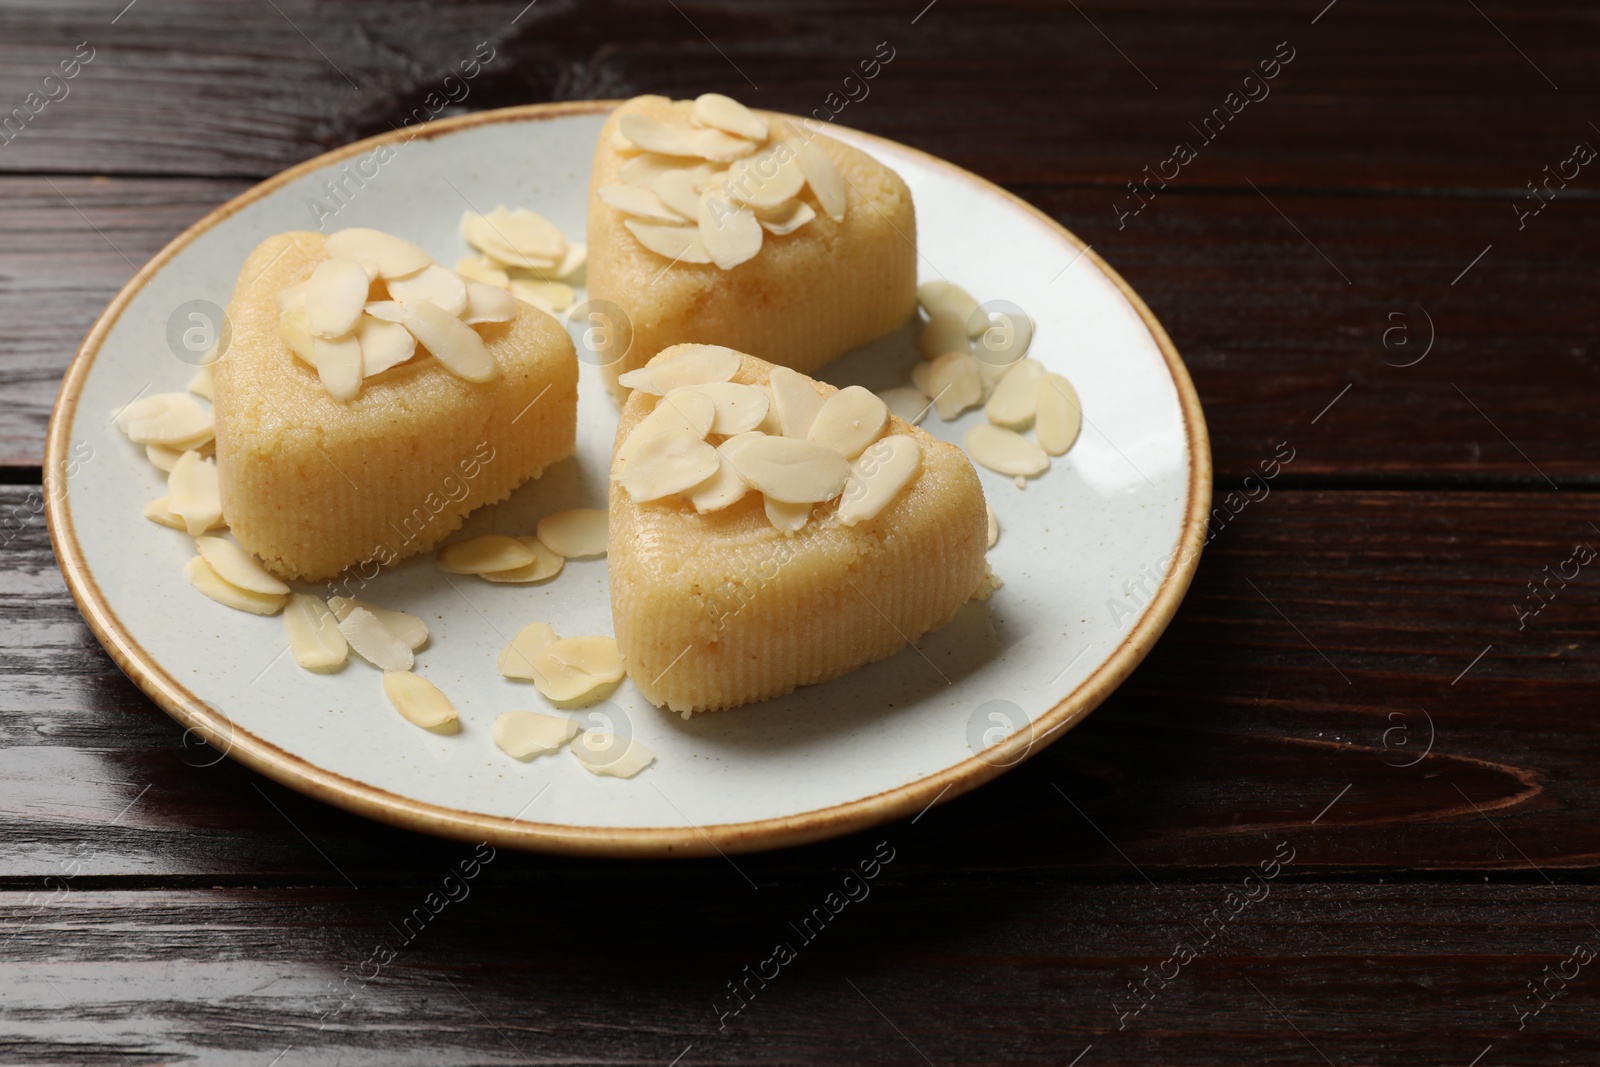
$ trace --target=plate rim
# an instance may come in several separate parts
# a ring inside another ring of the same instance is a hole
[[[1129,676],[1167,627],[1189,587],[1203,548],[1212,490],[1212,461],[1203,410],[1187,369],[1169,335],[1137,292],[1086,243],[1041,210],[988,180],[921,150],[853,129],[841,128],[848,139],[887,146],[1016,206],[1062,236],[1109,279],[1132,306],[1157,345],[1178,394],[1190,456],[1186,503],[1171,567],[1140,620],[1096,670],[1030,724],[996,746],[901,786],[827,807],[758,820],[677,827],[590,827],[525,821],[424,802],[331,771],[244,730],[193,694],[142,647],[112,608],[87,565],[72,519],[66,470],[70,431],[81,389],[111,329],[146,282],[196,239],[235,213],[302,176],[385,144],[438,137],[487,124],[536,121],[611,111],[624,101],[604,99],[524,105],[435,120],[418,130],[396,129],[317,155],[268,178],[223,203],[184,229],[138,270],[99,315],[66,370],[47,430],[42,481],[48,532],[68,590],[97,640],[129,679],[172,718],[226,756],[302,794],[362,816],[435,836],[530,851],[623,858],[704,856],[791,847],[870,828],[951,800],[1020,765],[1079,724]]]

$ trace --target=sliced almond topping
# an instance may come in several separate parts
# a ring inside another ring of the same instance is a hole
[[[384,671],[409,671],[415,662],[412,649],[385,626],[374,613],[363,607],[353,607],[339,619],[339,629],[351,648],[373,665]]]
[[[764,237],[764,231],[752,210],[747,207],[736,207],[716,193],[709,193],[702,198],[698,219],[699,234],[712,260],[720,269],[729,270],[755,257],[760,251]]]
[[[397,301],[389,300],[371,301],[365,307],[366,316],[390,323],[401,323],[404,315],[404,307]]]
[[[686,217],[665,204],[657,194],[650,190],[627,184],[602,185],[596,192],[602,201],[626,214],[639,219],[680,225],[688,221]]]
[[[380,624],[394,636],[412,650],[418,649],[428,640],[429,632],[425,622],[421,618],[406,612],[384,608],[368,602],[354,598],[333,597],[327,604],[341,623],[356,608],[364,609],[377,618]]]
[[[607,551],[608,527],[608,514],[604,509],[578,508],[554,513],[541,518],[536,525],[536,533],[539,540],[560,556],[570,559],[603,556]]]
[[[386,670],[383,679],[384,690],[392,705],[408,721],[422,728],[442,733],[455,733],[459,729],[458,714],[448,698],[432,683],[407,669],[403,670]]]
[[[525,711],[513,711],[500,715],[491,726],[491,735],[497,747],[513,758],[525,760],[561,749],[577,736],[580,727],[578,720]]]
[[[358,338],[353,334],[336,339],[314,338],[315,366],[324,389],[336,400],[348,401],[359,395],[364,369],[362,348]]]
[[[492,213],[489,218],[470,211],[463,214],[461,225],[462,234],[469,244],[484,254],[489,260],[502,267],[510,266],[536,270],[551,270],[558,264],[563,253],[558,251],[547,255],[514,247],[492,219],[500,219]]]
[[[191,392],[207,400],[213,399],[214,387],[214,377],[216,358],[203,363],[187,384],[186,388]]]
[[[1038,445],[1013,431],[987,423],[979,423],[968,430],[964,439],[964,446],[969,455],[980,464],[1001,474],[1030,477],[1041,473],[1049,467],[1050,458]]]
[[[670,402],[665,398],[657,402],[655,408],[637,423],[627,438],[616,448],[613,464],[614,468],[620,468],[630,461],[632,454],[647,441],[663,433],[677,431],[688,431],[701,441],[710,432],[716,416],[716,408],[711,398],[692,390],[674,391]]]
[[[987,539],[987,547],[992,548],[997,543],[999,535],[999,527],[997,518],[991,506],[986,501]]]
[[[535,560],[525,566],[502,571],[485,573],[479,576],[496,584],[525,584],[545,581],[558,575],[564,567],[565,558],[554,552],[535,536],[519,536],[515,539],[535,555]]]
[[[414,355],[416,343],[412,334],[401,325],[365,315],[357,324],[356,335],[360,347],[363,377],[371,377],[408,360]]]
[[[629,388],[659,395],[687,386],[726,382],[738,372],[742,362],[738,353],[726,347],[709,345],[681,345],[669,350],[672,355],[658,354],[648,365],[620,376],[618,381]]]
[[[877,395],[884,401],[891,414],[912,425],[919,424],[931,407],[930,399],[917,388],[900,386],[887,389]]]
[[[212,413],[199,405],[193,396],[187,393],[167,393],[141,398],[118,413],[117,421],[131,441],[140,444],[158,444],[170,447],[202,443],[214,436],[214,421]]]
[[[559,638],[548,622],[534,622],[524,627],[499,654],[497,662],[498,671],[503,677],[519,680],[532,680],[536,678],[534,663],[539,653]]]
[[[488,257],[481,255],[464,257],[457,262],[455,270],[457,274],[467,279],[504,289],[509,287],[510,281],[508,272]]]
[[[547,219],[537,213],[521,208],[509,211],[502,206],[489,213],[486,219],[492,231],[502,244],[507,244],[521,256],[559,261],[565,253],[566,241],[560,229]]]
[[[186,451],[176,461],[167,481],[168,491],[167,506],[171,512],[181,518],[188,533],[197,537],[214,527],[222,518],[222,511],[216,465],[214,461],[204,459],[195,451]]]
[[[278,291],[275,299],[277,308],[281,312],[288,310],[299,310],[304,311],[306,307],[306,294],[309,287],[309,282],[301,282]]]
[[[480,335],[448,311],[432,303],[424,302],[403,305],[403,323],[423,346],[454,374],[466,380],[479,383],[491,381],[499,376],[499,367]]]
[[[145,506],[142,513],[144,517],[167,527],[181,531],[187,532],[187,527],[183,519],[170,510],[168,498],[164,496],[152,501]]]
[[[685,387],[710,398],[715,406],[715,417],[710,433],[722,435],[731,435],[753,430],[766,419],[770,405],[768,394],[760,388],[732,382],[721,382]],[[679,393],[675,389],[665,400],[670,403]]]
[[[622,182],[642,188],[651,189],[656,179],[667,171],[692,169],[701,164],[698,160],[687,157],[665,156],[653,153],[642,153],[623,162],[619,169],[618,176]]]
[[[784,436],[792,438],[805,439],[825,400],[812,380],[787,367],[774,367],[771,373],[769,386]]]
[[[218,537],[203,536],[196,539],[196,547],[199,554],[219,576],[232,585],[248,591],[264,594],[287,594],[291,592],[290,587],[272,575],[252,556],[235,543]]]
[[[765,141],[769,134],[768,123],[739,102],[723,94],[707,93],[695,98],[692,116],[705,126],[719,129],[733,135],[759,142]]]
[[[774,209],[793,199],[805,188],[806,180],[793,149],[785,142],[779,142],[747,158],[733,163],[718,190],[733,202],[760,209]]]
[[[850,472],[850,463],[834,449],[814,442],[782,437],[764,436],[743,442],[728,455],[728,459],[751,485],[773,499],[788,503],[816,503],[838,496]]]
[[[764,502],[765,513],[770,523],[778,530],[787,536],[791,536],[805,526],[815,505],[810,503],[791,504],[765,497]]]
[[[743,498],[749,490],[749,485],[728,460],[724,450],[726,443],[718,448],[719,464],[716,474],[687,491],[686,495],[699,514],[706,514],[723,509]]]
[[[469,280],[466,285],[468,306],[462,320],[469,325],[484,323],[498,323],[510,321],[516,314],[515,298],[506,290],[478,281]]]
[[[287,644],[292,656],[301,668],[312,671],[326,671],[342,666],[348,658],[348,643],[338,627],[338,620],[320,598],[303,594],[292,594],[283,614]]]
[[[803,139],[798,144],[796,150],[799,167],[823,211],[837,222],[843,222],[847,212],[847,195],[845,183],[831,157],[813,140]]]
[[[808,439],[834,449],[848,459],[853,459],[882,434],[888,417],[887,405],[872,392],[860,386],[849,386],[827,398],[818,412],[807,434]]]
[[[526,566],[537,559],[535,552],[514,538],[502,535],[485,535],[441,546],[436,553],[436,565],[447,574],[474,575],[517,569]]]
[[[287,595],[264,594],[240,588],[226,581],[199,555],[190,558],[186,566],[186,573],[191,585],[212,600],[234,609],[258,615],[272,615],[281,610],[289,599]]]
[[[315,349],[315,339],[311,332],[308,316],[304,308],[290,308],[280,313],[279,328],[280,335],[292,353],[304,362],[314,368],[316,364]]]
[[[951,352],[969,353],[971,348],[967,330],[967,320],[944,308],[939,308],[932,312],[919,337],[919,346],[925,360],[932,360]]]
[[[624,137],[643,150],[665,155],[688,156],[722,162],[730,162],[751,154],[756,148],[756,142],[745,138],[732,136],[717,129],[701,129],[660,122],[642,115],[629,114],[619,117],[619,128]]]
[[[804,201],[792,201],[790,206],[786,206],[787,210],[779,218],[760,217],[761,226],[768,232],[776,236],[784,236],[797,230],[815,219],[817,213]]]
[[[936,280],[921,284],[917,290],[917,300],[921,307],[931,316],[939,310],[955,315],[965,324],[979,307],[978,302],[962,288],[944,280]]]
[[[694,167],[664,170],[651,183],[650,189],[665,206],[681,216],[680,222],[694,222],[698,220],[702,191],[705,181],[711,172],[709,166],[703,164]]]
[[[544,696],[560,705],[579,706],[602,698],[624,675],[623,663],[615,640],[607,636],[586,636],[559,639],[541,649],[535,659],[533,682]]]
[[[456,273],[436,264],[430,264],[427,268],[407,278],[391,280],[388,284],[388,291],[391,298],[403,304],[427,301],[437,305],[453,315],[460,316],[467,310],[468,302],[465,280]]]
[[[908,435],[898,434],[886,437],[867,448],[853,466],[838,509],[838,519],[844,526],[853,526],[862,521],[873,519],[910,483],[920,470],[921,450],[915,439]]]
[[[1066,453],[1075,442],[1081,427],[1081,402],[1073,386],[1064,376],[1046,372],[1041,378],[1037,386],[1035,435],[1041,448],[1050,455],[1058,456]]]
[[[178,458],[182,455],[181,451],[175,450],[162,445],[152,444],[146,446],[146,457],[155,467],[163,472],[170,473]]]
[[[510,287],[511,296],[548,312],[565,310],[572,305],[575,299],[575,294],[571,286],[559,281],[541,281],[519,279],[511,280]]]
[[[1024,430],[1034,422],[1040,385],[1044,370],[1042,364],[1030,359],[1022,359],[1010,366],[985,406],[985,414],[991,422],[1016,430]]]
[[[370,281],[361,263],[348,259],[330,259],[319,264],[312,273],[306,292],[306,310],[311,330],[315,336],[326,338],[342,337],[352,330],[366,303]]]
[[[943,420],[950,421],[966,410],[982,402],[983,386],[978,361],[966,353],[954,352],[942,356],[930,363],[921,363],[913,369],[912,376],[917,389],[933,398],[935,409]]]
[[[432,264],[432,259],[421,247],[409,241],[378,230],[365,228],[347,228],[334,233],[327,238],[326,247],[328,254],[332,257],[368,262],[376,265],[378,276],[387,279],[402,278],[422,270]]]
[[[630,219],[623,223],[646,249],[676,262],[700,264],[713,262],[697,226],[669,226],[638,222]]]
[[[688,430],[675,430],[654,434],[633,449],[618,480],[633,500],[640,503],[655,500],[693,488],[717,473],[719,461],[717,450],[703,440],[703,436]]]
[[[625,779],[632,778],[654,762],[655,756],[640,742],[603,730],[588,730],[579,736],[568,749],[590,773],[600,776],[610,776]]]

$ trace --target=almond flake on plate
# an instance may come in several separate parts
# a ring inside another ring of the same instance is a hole
[[[198,452],[186,451],[176,462],[167,479],[168,492],[166,508],[182,519],[190,536],[198,536],[213,528],[223,518],[216,464],[211,460],[203,459]]]
[[[326,249],[330,256],[375,264],[379,277],[386,279],[402,278],[422,270],[432,264],[432,259],[421,247],[407,240],[378,230],[367,228],[347,228],[331,234],[326,241]]]
[[[258,593],[235,586],[225,580],[199,555],[190,558],[186,566],[186,574],[191,585],[211,599],[230,608],[258,615],[271,615],[280,611],[288,600],[288,596]]]
[[[624,779],[632,778],[654,762],[655,757],[647,748],[637,741],[602,730],[588,730],[572,742],[568,749],[590,773],[600,776],[610,776]]]
[[[511,210],[499,206],[485,217],[499,244],[506,245],[523,257],[552,261],[552,265],[559,262],[565,253],[566,240],[560,229],[541,215],[523,208]]]
[[[168,497],[163,496],[148,503],[142,511],[144,517],[166,527],[187,533],[188,528],[183,518],[170,510]],[[220,529],[224,526],[220,514],[208,529]]]
[[[215,364],[218,360],[214,357],[203,362],[197,371],[191,378],[186,387],[189,391],[207,400],[213,400]]]
[[[537,539],[563,558],[585,558],[603,556],[607,553],[608,514],[604,509],[578,508],[553,513],[538,520],[536,527]]]
[[[491,735],[497,747],[511,757],[522,760],[557,751],[568,744],[579,733],[580,725],[577,720],[534,712],[514,711],[505,713],[498,717],[491,726]]]
[[[436,562],[439,569],[449,574],[472,575],[511,570],[532,564],[537,557],[532,550],[513,537],[501,535],[486,535],[444,545],[436,551]]]
[[[510,281],[509,273],[484,254],[479,255],[461,258],[456,265],[456,273],[467,279],[504,289],[508,288]]]
[[[1013,431],[987,423],[979,423],[968,430],[964,439],[964,448],[974,460],[997,473],[1022,477],[1030,477],[1041,473],[1050,466],[1049,456],[1038,445]]]
[[[385,670],[383,688],[392,705],[408,721],[422,728],[442,733],[455,733],[459,730],[458,714],[448,698],[432,683],[408,670]]]
[[[982,402],[983,396],[983,382],[978,360],[963,352],[951,352],[930,362],[919,363],[912,371],[913,382],[919,390],[933,398],[935,409],[943,421],[953,420],[962,412]]]
[[[527,280],[518,278],[510,281],[510,293],[515,298],[549,312],[562,311],[571,306],[575,299],[575,294],[571,286],[559,281],[549,281]]]
[[[559,705],[578,706],[598,700],[624,677],[624,668],[615,640],[607,636],[586,636],[559,639],[543,648],[534,658],[535,685],[543,695]]]
[[[303,669],[311,671],[333,670],[343,665],[348,657],[348,643],[338,627],[338,620],[320,598],[304,594],[292,594],[283,612],[287,645],[297,664]]]
[[[708,93],[695,98],[692,112],[694,119],[705,126],[715,128],[736,136],[759,142],[765,141],[769,135],[768,123],[738,101],[722,94]]]
[[[1081,402],[1073,386],[1064,376],[1046,372],[1038,383],[1035,435],[1041,448],[1047,453],[1054,456],[1065,454],[1073,445],[1081,429]]]
[[[999,528],[997,517],[991,507],[986,501],[987,543],[987,547],[992,548],[998,542]]]
[[[500,571],[481,573],[479,577],[497,584],[524,584],[545,581],[558,575],[564,568],[564,557],[554,552],[535,536],[517,536],[516,540],[534,554],[534,560],[525,566]]]
[[[986,417],[993,423],[1018,431],[1026,429],[1034,421],[1041,382],[1044,372],[1043,366],[1035,360],[1022,359],[1011,365],[995,389],[985,406]]]
[[[117,414],[116,421],[134,444],[158,444],[182,451],[182,446],[198,445],[214,436],[214,419],[212,413],[199,405],[193,396],[187,393],[164,393],[142,398],[129,405]]]
[[[497,661],[497,669],[502,676],[511,679],[532,681],[536,679],[535,661],[540,652],[559,639],[553,628],[546,622],[535,622],[527,625],[515,636],[499,654]]]
[[[840,522],[846,526],[853,526],[862,521],[873,519],[905,488],[920,470],[921,450],[915,439],[908,435],[896,434],[884,438],[868,447],[852,467],[849,481],[843,492],[837,514]]]
[[[807,435],[808,439],[832,448],[848,459],[854,459],[882,434],[888,417],[887,404],[870,391],[860,386],[848,386],[827,398],[815,417]]]
[[[203,536],[196,539],[196,550],[218,575],[231,584],[247,591],[270,595],[291,593],[290,587],[272,575],[252,556],[235,543],[218,537]]]
[[[377,618],[380,624],[396,638],[414,651],[427,642],[429,633],[426,623],[419,617],[406,612],[385,608],[356,598],[332,597],[327,605],[341,623],[356,608],[364,609]]]
[[[470,245],[479,251],[491,261],[503,267],[517,267],[536,270],[551,270],[558,264],[564,251],[543,255],[521,250],[510,244],[508,239],[499,232],[491,218],[469,211],[462,214],[461,229],[463,236]]]
[[[385,626],[373,612],[362,607],[354,607],[340,617],[338,625],[341,633],[356,652],[374,666],[385,671],[409,671],[414,663],[413,650]]]
[[[177,460],[181,457],[182,452],[162,445],[150,444],[145,447],[147,459],[159,470],[169,474]]]
[[[917,290],[917,300],[921,307],[931,316],[937,312],[943,311],[954,316],[964,323],[968,322],[979,306],[977,301],[962,288],[944,280],[936,280],[921,284]]]

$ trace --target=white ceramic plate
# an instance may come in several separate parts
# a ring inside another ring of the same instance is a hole
[[[440,738],[407,724],[385,703],[378,672],[357,659],[331,677],[302,672],[283,651],[280,620],[233,612],[199,596],[182,576],[191,540],[139,517],[144,504],[165,492],[163,478],[107,419],[142,391],[181,391],[194,369],[167,344],[169,324],[190,300],[226,305],[239,265],[259,240],[283,230],[317,228],[311,201],[337,210],[325,227],[375,226],[416,240],[447,265],[469,252],[456,230],[462,210],[527,205],[582,239],[591,153],[609,102],[517,108],[434,123],[410,144],[391,134],[313,160],[259,186],[201,220],[148,264],[100,318],[67,375],[51,428],[47,460],[52,537],[69,584],[91,626],[121,667],[166,710],[213,746],[287,785],[354,811],[419,830],[517,847],[598,854],[695,854],[768,848],[835,835],[922,810],[990,779],[1082,719],[1133,669],[1170,619],[1193,574],[1209,505],[1210,461],[1201,411],[1180,359],[1146,307],[1101,260],[1046,216],[975,176],[907,147],[840,128],[835,135],[875,155],[903,175],[916,199],[923,280],[944,276],[984,300],[1003,298],[1024,307],[1038,323],[1031,355],[1076,384],[1087,418],[1078,444],[1024,490],[985,469],[979,475],[1003,531],[989,558],[1005,587],[914,648],[840,679],[755,706],[683,720],[649,706],[626,681],[605,710],[657,755],[657,763],[632,781],[592,777],[566,752],[520,764],[494,748],[488,725],[507,709],[549,710],[531,686],[500,679],[493,664],[506,636],[538,618],[568,635],[611,632],[605,560],[570,562],[557,580],[533,588],[445,578],[426,556],[402,564],[363,591],[364,598],[425,616],[434,634],[417,668],[449,693],[462,713],[462,733]],[[603,505],[616,410],[592,366],[582,367],[578,453],[498,507],[473,514],[466,532],[530,532],[537,517],[560,508]],[[826,380],[878,389],[904,382],[916,356],[913,326],[825,369]],[[923,428],[956,443],[981,411],[947,424],[930,414]]]

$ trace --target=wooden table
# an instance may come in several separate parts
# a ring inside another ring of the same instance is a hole
[[[0,570],[0,932],[0,1061],[8,1064],[1033,1063],[1515,1064],[1597,1061],[1600,835],[1595,774],[1600,576],[1565,560],[1600,540],[1599,316],[1600,166],[1576,163],[1574,145],[1600,145],[1600,31],[1592,5],[1474,0],[1038,4],[889,0],[769,5],[704,0],[357,4],[351,0],[14,0],[0,9],[0,112],[10,111],[61,61],[93,55],[0,152]],[[496,53],[457,110],[557,99],[721,90],[768,108],[811,113],[886,41],[895,58],[838,120],[937,153],[1017,191],[1090,241],[1151,303],[1189,363],[1210,420],[1221,507],[1193,589],[1163,642],[1120,692],[1069,737],[996,783],[907,823],[783,853],[672,863],[591,862],[502,853],[481,864],[465,898],[413,918],[473,848],[394,831],[304,799],[192,744],[115,669],[73,610],[37,512],[43,432],[60,375],[94,316],[143,259],[210,207],[285,166],[403,120],[480,41]],[[879,878],[734,1015],[727,995],[882,841],[894,856]],[[1286,444],[1295,457],[1268,486],[1249,479]]]

